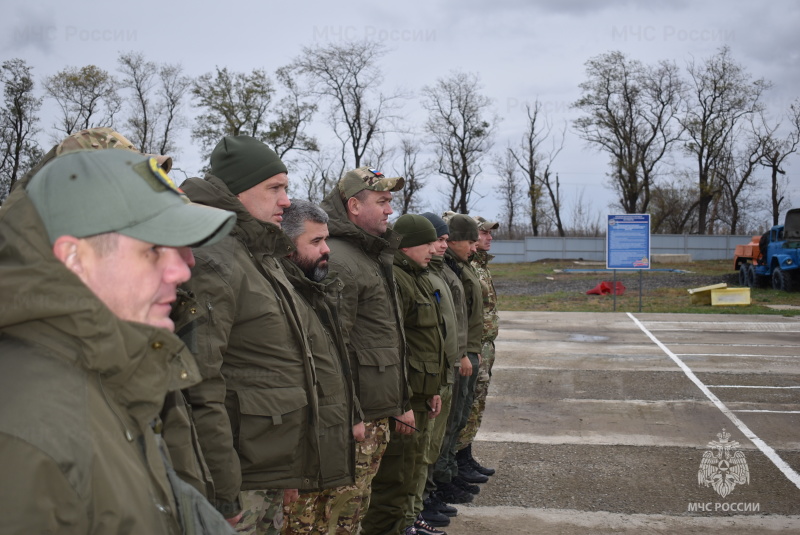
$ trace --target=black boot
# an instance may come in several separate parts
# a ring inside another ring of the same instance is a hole
[[[427,523],[434,527],[444,527],[450,524],[450,520],[449,517],[439,510],[437,501],[429,497],[423,501],[423,509],[420,514]]]
[[[445,483],[437,483],[437,492],[440,499],[446,503],[451,504],[459,504],[470,503],[473,499],[473,495],[462,490],[449,482]]]
[[[480,493],[480,487],[477,485],[471,484],[464,480],[459,476],[455,476],[452,480],[453,485],[471,494],[476,495]]]
[[[468,483],[484,483],[488,481],[488,476],[481,474],[474,469],[467,456],[467,447],[457,452],[456,457],[458,468],[458,476]]]
[[[458,512],[457,508],[447,504],[441,498],[438,490],[431,492],[429,499],[432,507],[436,509],[439,512],[449,517],[453,517],[457,516]]]
[[[465,448],[467,457],[471,465],[475,471],[486,476],[491,476],[495,474],[495,469],[482,466],[472,455],[472,444],[471,444]]]

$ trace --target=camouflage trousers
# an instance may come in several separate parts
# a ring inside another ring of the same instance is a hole
[[[389,439],[389,418],[384,418],[376,420],[365,422],[365,440],[356,444],[355,481],[353,485],[335,488],[326,506],[329,511],[329,529],[320,533],[335,533],[339,535],[357,534],[362,520],[370,504],[371,485],[387,447]],[[331,527],[335,525],[335,531]]]
[[[284,521],[281,535],[321,534],[336,533],[336,520],[332,515],[333,502],[336,497],[346,492],[349,487],[343,486],[320,491],[300,493],[299,498],[291,504],[284,507]]]
[[[284,489],[271,490],[250,490],[240,492],[240,501],[243,511],[242,517],[235,527],[236,532],[252,535],[280,535],[283,522],[283,505]]]
[[[475,385],[474,396],[469,416],[466,425],[459,434],[457,448],[458,452],[472,443],[480,427],[486,403],[491,377],[492,368],[495,360],[495,346],[493,341],[489,340],[483,342],[482,349],[482,359]]]

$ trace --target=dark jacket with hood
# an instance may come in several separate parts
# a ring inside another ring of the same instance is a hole
[[[445,327],[440,305],[442,297],[441,290],[437,293],[430,281],[428,270],[420,266],[401,251],[396,251],[394,261],[394,270],[398,291],[398,298],[403,318],[403,325],[408,347],[408,379],[411,392],[411,407],[416,411],[428,411],[428,400],[440,392],[440,387],[446,384],[446,373],[447,367],[444,354],[444,331]]]
[[[317,489],[338,485],[340,473],[329,475],[320,460],[317,377],[297,294],[283,272],[279,259],[294,251],[293,245],[277,225],[257,220],[245,208],[223,181],[213,176],[188,179],[181,187],[193,202],[234,211],[237,215],[237,223],[230,235],[217,243],[194,250],[196,262],[191,279],[184,287],[193,294],[207,314],[207,320],[196,328],[197,360],[204,381],[186,392],[205,458],[212,475],[215,493],[213,502],[224,516],[231,518],[240,511],[238,496],[240,490],[261,490],[282,488]]]
[[[317,379],[317,391],[320,415],[319,440],[321,450],[324,454],[324,471],[327,479],[338,486],[353,483],[355,464],[355,442],[352,429],[357,412],[354,403],[352,379],[336,308],[330,303],[336,303],[343,289],[343,283],[332,274],[321,283],[310,280],[295,263],[284,257],[282,263],[287,277],[301,297],[297,306],[304,314],[303,319],[307,329],[308,343],[313,355]]]
[[[0,370],[0,495],[0,517],[4,533],[126,533],[177,534],[182,530],[158,435],[158,416],[167,393],[196,383],[200,377],[193,357],[179,339],[166,330],[117,319],[87,287],[54,256],[43,225],[21,182],[0,209]]]
[[[346,209],[337,188],[333,188],[320,205],[330,216],[329,225],[330,269],[335,270],[345,285],[339,313],[346,342],[358,400],[365,420],[370,421],[401,414],[410,409],[406,374],[405,345],[392,272],[393,255],[403,237],[390,229],[381,237],[369,234],[348,219]]]

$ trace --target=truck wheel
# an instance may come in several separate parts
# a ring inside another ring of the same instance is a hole
[[[773,270],[772,279],[772,285],[773,289],[789,292],[793,290],[793,282],[791,273],[788,273],[782,270],[778,266]]]
[[[744,287],[749,286],[748,279],[748,263],[742,263],[739,268],[739,285]]]

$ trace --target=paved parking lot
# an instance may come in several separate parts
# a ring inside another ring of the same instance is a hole
[[[497,357],[484,422],[473,449],[483,464],[499,469],[472,504],[460,507],[460,514],[446,530],[451,534],[506,533],[766,533],[776,531],[800,533],[800,320],[776,316],[502,312]]]

